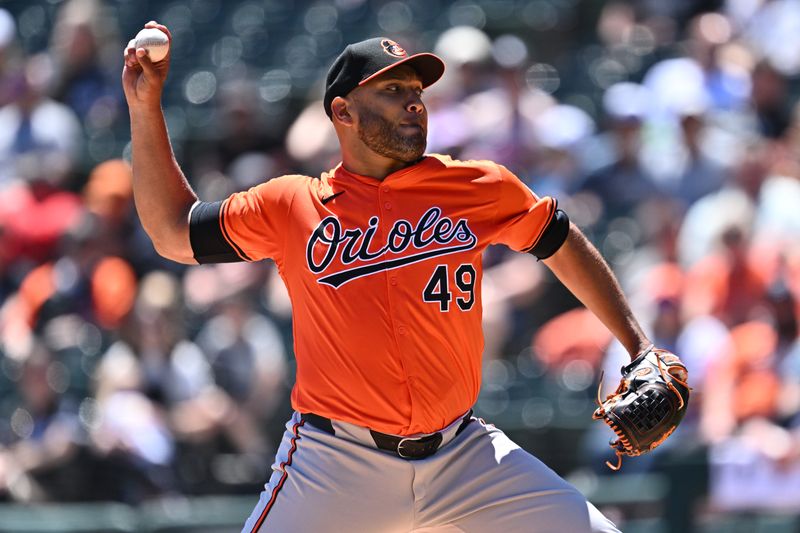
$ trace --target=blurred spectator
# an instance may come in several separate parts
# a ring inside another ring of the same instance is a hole
[[[98,220],[85,213],[80,220],[70,228],[61,241],[62,256],[53,261],[40,264],[25,275],[16,294],[3,305],[3,318],[0,322],[0,340],[8,347],[12,345],[22,337],[42,332],[49,321],[62,315],[76,315],[82,320],[109,330],[118,328],[132,307],[137,283],[136,276],[130,264],[122,258],[105,254],[99,235]]]
[[[200,345],[191,340],[181,317],[182,298],[176,278],[163,272],[152,272],[143,279],[134,310],[120,340],[110,347],[111,353],[121,350],[137,357],[141,378],[138,388],[163,411],[166,423],[181,453],[176,464],[178,479],[185,491],[207,490],[211,487],[253,482],[261,460],[270,453],[270,446],[265,438],[263,426],[283,400],[286,365],[281,338],[267,318],[254,314],[242,300],[229,295],[220,306],[221,313],[207,322],[197,338]],[[228,473],[214,462],[216,454],[238,454],[247,466]]]
[[[104,162],[96,166],[90,174],[87,182],[83,189],[83,201],[88,211],[94,214],[102,220],[104,226],[109,226],[102,228],[103,233],[109,233],[118,237],[125,232],[119,228],[129,222],[127,218],[132,214],[133,206],[132,172],[129,164],[123,160],[113,159]]]
[[[585,149],[589,138],[595,133],[596,125],[594,121],[586,112],[575,106],[558,104],[539,111],[533,119],[533,133],[539,145],[538,155],[530,175],[523,179],[540,195],[550,195],[559,198],[574,190],[585,170],[585,162],[581,155],[581,150]]]
[[[612,340],[612,336],[605,326],[590,312],[584,308],[580,308],[565,312],[552,319],[542,326],[533,340],[533,348],[539,359],[551,371],[562,368],[571,362],[577,360],[587,362],[595,372],[598,369],[604,353]]]
[[[703,83],[708,99],[705,103],[707,107],[723,110],[734,110],[742,108],[750,95],[751,87],[752,53],[734,39],[734,23],[723,13],[708,11],[695,16],[687,25],[687,40],[685,44],[687,56],[694,60],[703,72]]]
[[[239,156],[248,152],[266,152],[278,142],[275,131],[284,128],[275,128],[275,124],[268,121],[261,107],[257,84],[244,80],[237,80],[226,83],[221,89],[219,99],[220,136],[217,146],[217,155],[219,159],[216,166],[220,168],[227,168]]]
[[[72,110],[44,96],[42,92],[43,74],[41,61],[30,60],[22,72],[13,73],[19,85],[14,101],[0,108],[0,276],[21,275],[15,268],[23,271],[35,263],[53,258],[58,241],[77,220],[81,211],[79,199],[66,189],[82,143],[80,123]]]
[[[266,427],[279,427],[286,414],[283,408],[289,388],[287,363],[283,340],[275,324],[265,316],[257,313],[248,294],[240,292],[222,298],[215,306],[215,311],[198,334],[197,342],[207,356],[217,395],[215,410],[228,403],[229,407],[218,424],[217,450],[227,453],[228,461],[246,465],[244,469],[237,469],[238,473],[217,468],[211,473],[219,483],[231,485],[259,482],[258,467],[274,450],[274,444],[267,437]],[[174,418],[187,432],[198,431],[189,427],[191,418],[178,412]],[[270,432],[274,439],[278,436]]]
[[[682,312],[681,303],[685,294],[685,277],[679,266],[674,263],[665,263],[652,268],[649,272],[644,286],[639,289],[649,298],[648,305],[649,309],[645,316],[650,317],[652,332],[652,341],[658,346],[678,354],[677,346],[678,340],[684,325],[684,316]]]
[[[72,109],[47,97],[45,88],[47,68],[42,55],[28,60],[24,70],[15,74],[19,88],[13,101],[0,109],[0,185],[7,185],[11,179],[20,178],[29,182],[44,182],[51,186],[61,187],[69,177],[82,148],[82,129],[80,121]]]
[[[643,203],[658,198],[659,191],[651,176],[640,160],[641,138],[644,113],[648,96],[643,94],[644,88],[634,84],[621,84],[609,89],[604,98],[604,107],[609,120],[610,149],[613,154],[612,162],[589,175],[579,186],[579,190],[595,194],[601,200],[604,210],[604,218],[606,222],[618,217],[631,216],[636,208]]]
[[[733,226],[725,231],[721,237],[721,249],[698,262],[688,273],[685,305],[687,316],[692,318],[702,315],[713,315],[729,326],[740,324],[750,319],[754,308],[758,307],[763,301],[768,281],[764,276],[764,269],[757,264],[758,257],[753,257],[749,252],[748,240],[741,227]]]
[[[223,170],[228,171],[243,156],[271,152],[282,143],[281,135],[289,125],[278,122],[277,117],[267,115],[266,105],[260,94],[258,83],[245,77],[227,81],[221,86],[215,101],[216,107],[213,112],[216,123],[213,134],[198,142],[192,142],[188,148],[192,163],[192,174],[205,181],[209,174]],[[252,185],[282,174],[271,161],[264,165],[262,169],[251,169],[255,171],[245,179]],[[245,183],[239,183],[239,187],[244,187]]]
[[[800,432],[796,417],[798,408],[797,384],[800,375],[791,372],[791,361],[797,357],[798,341],[798,322],[795,301],[784,283],[778,281],[768,290],[766,305],[760,309],[764,317],[735,327],[731,331],[729,341],[721,346],[707,376],[701,424],[705,438],[712,444],[711,459],[711,502],[720,509],[773,509],[790,508],[795,505],[799,495],[796,480],[800,472]]]
[[[86,440],[78,420],[77,407],[62,396],[70,378],[66,367],[55,359],[49,348],[37,341],[22,360],[14,363],[20,365],[18,388],[20,403],[9,420],[13,435],[13,440],[0,443],[0,499],[9,499],[21,502],[63,501],[79,499],[87,492],[86,479],[80,472],[80,466],[77,460],[79,449]]]
[[[117,21],[111,16],[107,6],[100,0],[69,0],[60,6],[53,29],[49,53],[52,70],[49,93],[56,100],[66,104],[77,113],[89,131],[108,126],[121,110],[123,100],[117,72],[119,51],[122,45],[117,34]]]
[[[680,126],[685,154],[683,164],[671,188],[674,195],[687,207],[702,197],[719,189],[725,184],[728,178],[726,169],[716,160],[708,156],[705,151],[702,142],[705,126],[705,118],[703,112],[699,110],[685,110],[680,117]]]
[[[484,355],[489,361],[503,356],[510,338],[519,335],[515,328],[519,313],[535,304],[537,298],[542,296],[544,285],[544,273],[533,256],[515,254],[502,256],[484,270],[482,281],[483,314],[482,321],[484,336]]]
[[[751,49],[755,51],[757,56],[765,58],[781,75],[795,75],[800,72],[800,54],[794,43],[798,43],[798,37],[795,29],[800,21],[800,6],[792,0],[775,0],[770,2],[759,3],[739,2],[728,2],[727,9],[731,13],[741,29],[741,35]]]
[[[93,446],[100,459],[95,475],[98,493],[105,499],[111,499],[130,503],[139,503],[145,499],[175,489],[175,484],[171,466],[175,450],[174,439],[166,423],[166,415],[160,407],[143,393],[143,375],[141,367],[135,356],[122,345],[113,345],[104,355],[96,370],[95,377],[96,383],[93,424],[91,433]]]
[[[693,204],[686,213],[678,237],[678,258],[683,267],[690,267],[706,256],[714,252],[722,241],[722,234],[732,228],[737,228],[743,238],[749,239],[751,235],[756,206],[759,199],[761,187],[768,174],[770,151],[766,145],[757,144],[745,147],[733,170],[732,180],[726,186],[703,197]]]
[[[82,207],[78,196],[38,176],[32,176],[28,182],[18,182],[0,190],[0,275],[20,276],[18,269],[10,268],[16,264],[20,269],[29,268],[33,264],[53,259],[57,256],[58,245],[71,227],[75,226],[83,215]],[[37,156],[32,154],[26,157],[26,161],[33,164]]]
[[[16,100],[16,95],[21,88],[20,78],[15,74],[21,71],[21,59],[17,41],[17,30],[16,23],[13,16],[5,8],[0,8],[0,108]]]
[[[796,237],[800,232],[800,213],[795,207],[800,199],[800,148],[800,106],[796,104],[790,125],[782,142],[773,144],[771,148],[771,163],[769,172],[759,190],[758,203],[756,207],[754,226],[754,239],[759,242],[764,241],[778,249],[796,248]]]
[[[137,357],[141,375],[141,388],[149,397],[163,405],[169,407],[197,396],[210,381],[210,372],[201,350],[188,338],[185,321],[181,317],[182,296],[174,275],[161,271],[154,271],[144,276],[141,281],[134,306],[116,344],[123,346]]]
[[[521,101],[524,95],[521,91],[519,60],[506,61],[507,54],[493,53],[493,45],[488,35],[479,28],[460,24],[442,32],[433,49],[449,65],[440,83],[430,89],[430,131],[428,145],[430,151],[446,153],[464,159],[500,159],[511,169],[519,169],[531,155],[520,148],[533,137],[523,126],[523,118],[520,113]],[[528,55],[523,42],[517,56],[523,58]],[[505,67],[499,64],[498,59],[506,62]]]
[[[790,109],[787,105],[788,100],[787,95],[788,91],[787,80],[767,61],[762,61],[756,65],[752,75],[751,106],[756,117],[760,133],[767,138],[777,138],[783,135],[789,123]]]
[[[334,167],[338,162],[338,142],[334,131],[326,114],[321,100],[312,100],[298,115],[293,123],[288,129],[285,142],[287,155],[295,160],[299,168],[311,175],[315,175],[323,171]]]
[[[242,419],[255,418],[247,423],[251,427],[259,426],[258,420],[268,419],[281,401],[279,393],[284,393],[285,380],[287,376],[287,361],[282,339],[275,325],[266,317],[255,312],[250,297],[240,292],[224,299],[217,304],[218,311],[198,334],[198,343],[208,356],[217,385],[243,409]],[[239,446],[244,450],[257,445],[257,438],[243,443]],[[233,434],[245,434],[245,431],[234,431]]]
[[[81,192],[85,208],[93,217],[93,247],[102,255],[123,260],[140,275],[144,272],[157,268],[163,268],[166,262],[158,256],[140,224],[134,208],[132,184],[132,173],[130,164],[122,159],[110,159],[95,166],[89,174],[87,182]],[[176,269],[174,265],[167,266]]]

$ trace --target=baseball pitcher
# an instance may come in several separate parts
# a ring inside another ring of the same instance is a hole
[[[479,532],[494,531],[551,533],[614,532],[618,529],[569,484],[493,426],[471,416],[481,383],[481,254],[488,245],[499,244],[537,256],[607,326],[628,350],[633,360],[615,398],[609,398],[595,413],[618,431],[618,453],[634,455],[674,427],[684,410],[685,369],[672,358],[662,364],[633,315],[608,265],[552,197],[538,197],[506,168],[492,161],[459,161],[443,155],[426,154],[427,114],[422,91],[440,78],[446,66],[433,53],[410,54],[390,38],[376,38],[348,45],[331,66],[325,82],[324,107],[341,144],[341,164],[318,177],[284,175],[215,203],[197,199],[173,156],[160,104],[170,57],[153,64],[144,49],[127,48],[122,78],[131,118],[135,204],[143,225],[160,255],[186,264],[273,259],[292,299],[297,375],[291,398],[294,410],[262,494],[242,531],[251,532]],[[644,380],[638,364],[646,360],[649,380]],[[148,23],[170,35],[163,25]]]

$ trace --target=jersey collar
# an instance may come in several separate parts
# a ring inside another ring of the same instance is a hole
[[[360,175],[349,171],[343,167],[341,162],[329,173],[335,180],[344,180],[348,181],[353,180],[375,187],[388,183],[394,182],[400,179],[408,179],[430,169],[431,165],[435,165],[438,161],[435,157],[428,155],[422,157],[419,162],[401,169],[386,176],[383,180],[379,180],[372,177]]]

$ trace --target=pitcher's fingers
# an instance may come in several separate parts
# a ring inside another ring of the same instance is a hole
[[[155,21],[149,21],[145,26],[145,28],[154,28],[158,29],[163,32],[167,35],[169,42],[172,38],[171,33],[166,26]]]
[[[165,25],[157,23],[155,27],[166,34],[168,38],[168,39],[171,43],[172,37],[171,33],[169,30]]]
[[[129,56],[134,55],[135,57],[135,39],[131,39],[123,50],[123,57],[128,60]]]
[[[139,64],[138,58],[136,54],[135,40],[132,39],[128,44],[128,46],[125,51],[125,61],[127,65],[132,66]]]
[[[135,54],[135,48],[130,48],[125,51],[124,56],[124,62],[127,67],[132,67],[138,64],[138,60]]]
[[[139,65],[141,65],[142,69],[147,76],[157,77],[158,75],[155,69],[146,49],[142,48],[136,48],[136,57],[138,60]]]

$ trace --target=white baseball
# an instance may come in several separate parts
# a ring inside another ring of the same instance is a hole
[[[134,40],[136,49],[143,48],[147,50],[150,60],[155,63],[164,59],[168,53],[169,47],[169,41],[167,35],[157,28],[145,28],[138,32]]]

